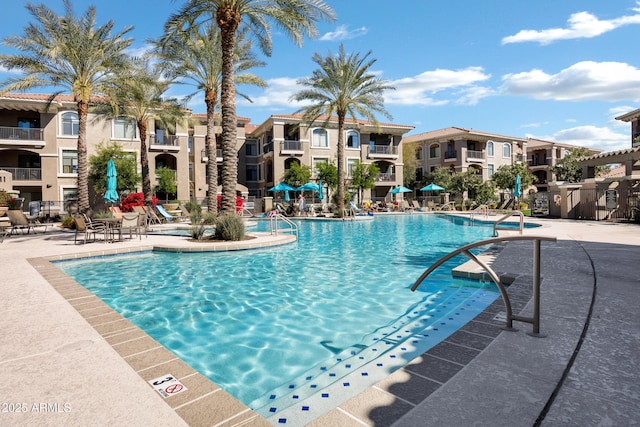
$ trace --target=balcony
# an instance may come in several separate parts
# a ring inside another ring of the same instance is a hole
[[[448,150],[444,152],[444,157],[445,161],[448,161],[457,159],[457,150]]]
[[[548,162],[546,158],[541,158],[535,157],[528,160],[528,166],[532,167],[541,166],[547,166],[548,164]]]
[[[301,141],[293,140],[286,140],[280,143],[280,155],[304,155],[304,150]]]
[[[368,148],[367,158],[372,159],[376,158],[378,159],[382,158],[389,159],[398,159],[399,156],[398,151],[398,147],[390,145],[369,145]]]
[[[178,152],[180,149],[180,137],[173,135],[151,135],[148,137],[149,151]]]
[[[484,162],[485,158],[485,155],[483,151],[467,150],[467,156],[466,158],[467,162]]]
[[[10,145],[19,147],[22,146],[33,146],[40,148],[45,145],[44,138],[44,130],[40,128],[4,127],[0,127],[0,143],[4,145]]]
[[[376,183],[384,183],[395,182],[396,178],[396,174],[394,173],[380,173],[376,175],[375,179]]]
[[[218,148],[216,150],[216,162],[220,164],[223,160],[222,149]],[[201,150],[201,162],[203,163],[207,163],[208,159],[206,149],[202,149],[204,150]]]
[[[5,170],[11,173],[13,181],[41,181],[42,177],[41,168],[22,168],[4,167],[0,167],[1,170]]]

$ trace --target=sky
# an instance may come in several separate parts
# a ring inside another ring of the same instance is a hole
[[[305,39],[302,47],[295,45],[286,34],[273,27],[273,53],[269,58],[256,51],[266,66],[252,70],[268,83],[267,89],[245,86],[237,87],[254,102],[238,99],[237,114],[251,119],[258,126],[272,114],[292,114],[302,106],[289,100],[300,88],[296,80],[310,75],[317,66],[312,60],[314,52],[324,56],[337,53],[341,42],[348,53],[360,53],[376,60],[370,70],[396,89],[384,93],[385,107],[392,117],[377,116],[379,121],[415,126],[409,135],[455,126],[516,137],[530,137],[609,151],[631,147],[631,125],[613,118],[640,107],[640,55],[635,47],[640,34],[640,0],[497,0],[487,1],[464,0],[326,0],[337,14],[336,22],[319,22],[317,38]],[[185,0],[154,0],[153,5],[147,0],[72,0],[76,14],[80,15],[92,4],[96,5],[99,24],[113,19],[116,32],[132,24],[130,36],[136,38],[128,52],[136,55],[148,48],[148,39],[160,37],[166,18],[183,4]],[[0,28],[0,39],[13,35],[21,35],[26,25],[34,20],[25,8],[28,0],[0,0],[3,7],[3,24]],[[170,95],[180,97],[197,91],[193,86],[179,85],[171,88]],[[195,112],[205,112],[203,96],[199,94],[187,105]],[[47,6],[63,14],[63,0],[46,0]],[[0,68],[0,80],[10,76],[8,70]],[[0,45],[0,53],[16,53],[6,46]]]

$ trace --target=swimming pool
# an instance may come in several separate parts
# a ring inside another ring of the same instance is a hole
[[[266,416],[287,407],[287,396],[308,397],[335,383],[358,367],[373,363],[397,350],[401,357],[385,363],[379,374],[388,374],[452,333],[498,297],[496,290],[469,281],[452,279],[448,268],[441,269],[415,294],[409,290],[414,280],[434,261],[465,243],[491,237],[491,226],[463,226],[434,215],[379,216],[372,221],[299,221],[299,242],[287,246],[243,252],[215,253],[186,253],[144,252],[139,254],[60,262],[60,268],[193,367],[249,406]],[[448,264],[453,266],[466,259],[461,258]]]

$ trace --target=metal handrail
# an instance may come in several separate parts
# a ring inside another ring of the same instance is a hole
[[[529,323],[533,325],[530,335],[534,336],[541,337],[540,332],[540,258],[541,240],[554,242],[558,239],[554,237],[536,236],[510,236],[488,239],[469,244],[456,250],[441,258],[424,272],[416,281],[410,290],[415,291],[420,285],[434,270],[447,261],[457,255],[463,254],[475,262],[486,271],[497,286],[499,290],[505,306],[506,314],[506,324],[503,329],[511,331],[516,331],[513,327],[513,320],[517,321]],[[526,317],[513,314],[510,300],[505,288],[496,272],[480,259],[470,252],[471,249],[478,247],[500,242],[511,241],[517,241],[520,240],[533,240],[534,244],[533,273],[533,290],[534,308],[532,317]]]
[[[512,211],[499,219],[494,223],[493,228],[493,236],[496,237],[498,236],[497,230],[513,231],[511,228],[501,228],[497,226],[512,216],[517,214],[520,218],[519,225],[519,234],[522,235],[524,227],[524,216],[521,211]]]
[[[281,220],[286,223],[289,227],[288,232],[295,235],[297,240],[298,232],[297,225],[293,222],[283,215],[278,213],[273,213],[269,215],[270,221],[270,231],[273,236],[273,234],[277,235],[279,230],[278,225],[278,220]]]

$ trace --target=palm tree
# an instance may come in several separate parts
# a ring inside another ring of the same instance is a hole
[[[185,120],[187,112],[174,98],[164,98],[163,94],[170,88],[171,80],[162,80],[162,73],[160,69],[152,65],[153,56],[148,55],[136,58],[131,58],[129,67],[123,69],[115,74],[112,84],[105,89],[107,96],[107,102],[98,104],[93,111],[98,114],[98,119],[114,119],[120,117],[129,117],[136,122],[140,139],[140,159],[142,175],[142,186],[145,205],[152,206],[152,189],[150,177],[149,162],[147,143],[147,130],[148,124],[151,119],[169,129],[174,129],[177,123],[181,123]]]
[[[243,22],[258,40],[261,50],[267,55],[271,55],[271,27],[267,21],[271,20],[284,31],[300,46],[304,36],[313,36],[317,34],[316,22],[326,19],[335,20],[335,15],[331,8],[322,0],[191,0],[176,14],[171,17],[166,26],[167,32],[177,31],[214,20],[220,31],[220,38],[222,57],[221,113],[223,163],[222,176],[222,211],[230,214],[235,212],[237,173],[237,141],[236,95],[234,73],[236,34]]]
[[[339,211],[341,216],[344,208],[345,186],[344,128],[347,115],[356,123],[356,116],[362,116],[372,123],[377,124],[374,112],[380,113],[391,120],[390,114],[384,109],[383,91],[395,89],[386,81],[377,77],[369,71],[376,59],[367,60],[371,51],[360,57],[359,53],[348,55],[344,52],[344,47],[341,43],[337,57],[329,53],[325,58],[315,53],[312,59],[321,68],[314,70],[311,77],[300,79],[297,84],[307,87],[293,95],[291,99],[295,101],[312,101],[309,105],[297,111],[303,113],[303,123],[312,124],[323,116],[323,127],[327,128],[333,116],[337,114],[338,126],[337,159],[338,179],[337,195]]]
[[[123,51],[131,44],[133,39],[124,37],[133,27],[127,27],[114,35],[110,35],[115,24],[111,20],[96,29],[96,9],[92,6],[80,17],[75,17],[70,0],[64,0],[65,16],[59,16],[44,5],[35,6],[29,3],[26,7],[37,21],[25,27],[24,36],[12,36],[5,39],[4,44],[15,48],[24,53],[12,55],[0,54],[0,64],[10,70],[15,69],[24,72],[22,77],[5,79],[0,85],[0,93],[12,91],[22,91],[37,87],[52,87],[60,89],[50,96],[50,102],[60,93],[70,91],[77,105],[79,124],[77,145],[78,167],[78,209],[83,212],[89,209],[88,165],[87,152],[87,134],[86,129],[89,105],[92,95],[102,93],[103,83],[111,77],[112,73],[126,66],[126,56]]]
[[[215,110],[219,105],[219,97],[222,75],[222,58],[219,29],[214,25],[209,23],[201,27],[192,26],[185,31],[170,33],[155,43],[156,52],[163,61],[165,75],[172,79],[186,79],[178,83],[191,84],[204,91],[204,98],[206,107],[207,125],[205,144],[208,161],[207,166],[207,184],[208,188],[207,207],[208,212],[215,214],[217,210],[217,183],[218,179],[215,126]],[[252,68],[266,65],[262,61],[258,61],[252,51],[252,43],[248,36],[248,31],[245,29],[238,32],[235,56],[236,82],[240,84],[251,84],[266,88],[266,84],[260,77],[245,71]],[[196,94],[194,93],[187,96],[188,100]],[[249,100],[246,96],[239,94]]]

